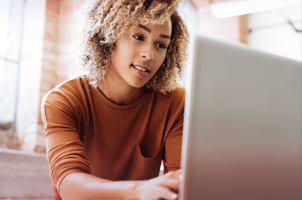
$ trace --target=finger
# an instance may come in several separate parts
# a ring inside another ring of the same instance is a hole
[[[179,189],[179,182],[181,182],[177,179],[166,178],[168,179],[164,179],[161,181],[161,185],[175,191],[178,191]]]
[[[170,178],[172,178],[179,179],[181,172],[181,170],[177,170],[175,171],[171,171],[164,175]]]
[[[164,187],[160,187],[158,192],[159,194],[159,198],[161,198],[170,200],[174,200],[178,198],[178,195],[175,193]]]

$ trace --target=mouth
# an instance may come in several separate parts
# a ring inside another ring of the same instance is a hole
[[[147,67],[136,65],[131,64],[131,66],[138,70],[142,71],[143,72],[148,72],[149,74],[150,70],[148,69],[147,68]]]
[[[140,65],[135,65],[131,64],[131,68],[132,66],[135,72],[139,77],[144,78],[148,76],[150,72],[150,69],[148,67]]]

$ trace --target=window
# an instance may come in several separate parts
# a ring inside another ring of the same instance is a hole
[[[24,0],[1,0],[0,5],[0,48],[0,131],[14,132],[16,117],[16,109],[18,89],[18,80],[20,57],[21,43],[22,35],[23,13]]]

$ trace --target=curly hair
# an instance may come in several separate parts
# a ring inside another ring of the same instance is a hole
[[[189,38],[189,34],[186,26],[177,11],[179,0],[94,0],[84,3],[77,14],[80,20],[80,31],[78,36],[79,48],[78,62],[82,71],[90,77],[90,84],[96,87],[96,82],[104,77],[110,65],[114,44],[119,37],[131,26],[145,25],[148,23],[157,24],[161,24],[170,19],[172,23],[172,29],[171,40],[167,50],[166,57],[161,66],[155,74],[146,84],[146,88],[151,88],[155,91],[163,93],[169,92],[176,88],[178,84],[177,80],[181,80],[187,61]]]

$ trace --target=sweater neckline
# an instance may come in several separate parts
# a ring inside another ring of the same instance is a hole
[[[98,87],[96,88],[92,87],[89,83],[89,79],[88,81],[86,76],[87,85],[88,84],[90,88],[90,89],[102,103],[111,108],[119,110],[125,110],[129,109],[134,108],[140,105],[148,99],[153,91],[152,89],[148,88],[145,91],[137,100],[130,104],[126,105],[119,105],[115,103],[108,99]]]

